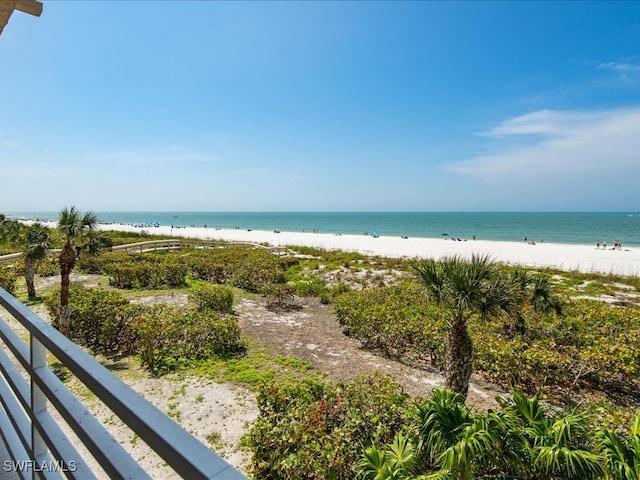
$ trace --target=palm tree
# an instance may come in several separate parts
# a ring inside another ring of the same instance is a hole
[[[25,265],[25,277],[29,299],[34,299],[36,295],[34,280],[36,267],[38,262],[46,258],[48,251],[52,248],[51,243],[51,237],[48,229],[44,227],[40,224],[36,223],[27,230],[26,237],[26,247],[23,254]]]
[[[423,262],[415,268],[419,281],[428,291],[436,302],[448,311],[447,321],[449,329],[446,350],[446,387],[466,397],[472,370],[472,342],[468,332],[468,322],[472,314],[477,313],[484,320],[501,313],[512,314],[517,311],[521,304],[521,288],[512,278],[501,273],[496,263],[487,256],[481,256],[474,254],[469,262],[457,256],[447,257],[440,262],[430,259]]]
[[[62,333],[68,334],[70,330],[69,293],[70,274],[75,265],[77,254],[84,246],[82,243],[84,237],[95,229],[98,219],[96,214],[92,212],[86,212],[83,216],[73,205],[70,209],[64,208],[61,212],[58,219],[57,229],[66,237],[66,242],[59,256],[59,262],[61,274],[60,312],[58,326]]]

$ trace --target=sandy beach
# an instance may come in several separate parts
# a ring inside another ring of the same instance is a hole
[[[627,248],[623,246],[621,250],[613,250],[611,245],[604,249],[593,246],[544,243],[531,244],[524,242],[506,242],[475,240],[466,240],[460,241],[438,238],[407,238],[382,236],[375,238],[369,235],[347,235],[304,232],[280,232],[257,230],[222,229],[193,227],[183,228],[173,228],[168,226],[152,227],[144,227],[116,224],[105,224],[98,227],[104,230],[133,231],[138,232],[145,231],[153,235],[165,235],[180,237],[243,242],[264,243],[274,246],[309,246],[328,250],[337,249],[387,257],[430,258],[438,259],[450,255],[459,255],[468,259],[472,254],[487,254],[497,261],[507,264],[534,267],[549,267],[567,271],[593,272],[629,276],[640,276],[640,248]]]

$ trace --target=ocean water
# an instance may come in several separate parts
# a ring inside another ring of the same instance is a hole
[[[381,236],[400,236],[438,238],[449,236],[470,239],[475,235],[477,240],[514,241],[534,240],[540,242],[589,245],[605,241],[613,247],[613,241],[619,239],[624,247],[640,247],[640,212],[453,212],[96,212],[101,221],[128,224],[152,224],[157,222],[162,225],[230,228],[283,231],[358,234],[377,232]],[[59,212],[3,212],[11,218],[35,218],[55,220]]]

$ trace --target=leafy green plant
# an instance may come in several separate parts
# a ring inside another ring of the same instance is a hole
[[[232,310],[234,297],[232,289],[221,285],[198,285],[192,288],[188,294],[189,299],[195,306],[198,311],[202,311],[208,309],[222,313],[232,313]]]
[[[295,308],[295,295],[294,297],[295,288],[289,284],[269,284],[262,287],[261,292],[265,300],[266,307],[271,310],[289,310]]]
[[[139,345],[140,358],[143,365],[155,374],[163,374],[189,364],[193,361],[217,357],[228,357],[242,353],[245,348],[240,338],[240,331],[236,317],[219,314],[211,310],[181,312],[178,308],[164,307],[157,307],[148,310],[139,317],[137,331],[140,336]]]
[[[386,376],[374,375],[338,385],[308,380],[294,384],[266,384],[260,391],[258,397],[259,416],[245,439],[245,443],[253,453],[251,471],[256,478],[267,479],[330,479],[355,478],[360,445],[368,445],[375,441],[390,442],[401,425],[401,413],[408,399],[396,383]]]
[[[18,275],[18,272],[16,267],[12,265],[5,265],[0,267],[0,287],[1,287],[11,294],[14,294],[16,289],[16,283]]]
[[[137,325],[138,317],[144,309],[142,306],[131,305],[127,299],[118,292],[95,289],[88,289],[76,284],[70,284],[69,309],[71,324],[69,335],[74,341],[97,351],[102,351],[107,353],[118,352],[125,355],[136,353],[138,349],[138,338]],[[58,289],[45,298],[45,303],[55,323],[60,305],[59,301],[60,295]]]

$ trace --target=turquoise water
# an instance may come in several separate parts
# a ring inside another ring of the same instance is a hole
[[[442,238],[446,235],[468,239],[475,235],[477,240],[511,241],[523,241],[525,237],[536,241],[571,244],[595,244],[596,240],[605,241],[611,246],[616,238],[622,241],[623,246],[640,246],[640,212],[577,212],[415,212],[97,212],[101,221],[129,224],[150,224],[157,222],[163,225],[230,228],[308,232],[358,234],[377,232],[380,236],[398,236]],[[12,218],[38,218],[55,220],[59,212],[4,212]]]

